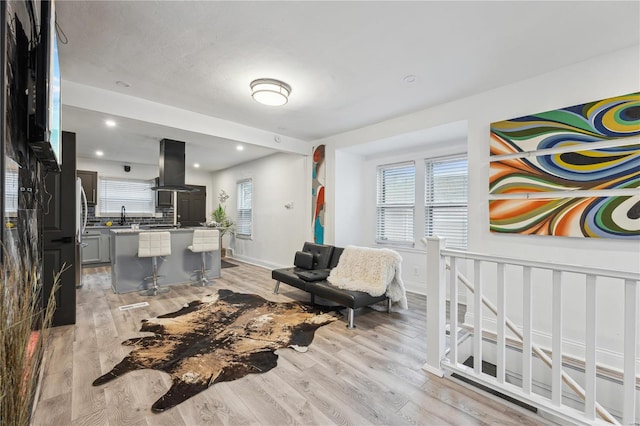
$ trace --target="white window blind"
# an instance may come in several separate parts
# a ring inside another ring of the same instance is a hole
[[[8,217],[16,217],[18,210],[19,177],[19,169],[11,167],[11,162],[7,162],[4,180],[4,189],[5,215]]]
[[[247,179],[238,182],[237,185],[238,200],[237,205],[237,224],[236,235],[247,237],[251,237],[252,233],[252,179]]]
[[[467,159],[462,157],[453,158],[425,160],[426,171],[425,176],[425,236],[440,236],[446,239],[446,246],[450,248],[467,249],[467,200],[468,174]]]
[[[414,240],[415,189],[415,162],[410,162],[379,166],[377,170],[377,219],[376,242],[385,243],[401,245],[412,245]]]
[[[150,189],[155,183],[151,180],[138,180],[117,178],[99,177],[99,183],[98,206],[100,214],[104,216],[115,215],[120,215],[122,206],[125,206],[127,216],[136,215],[142,215],[142,216],[155,214],[155,204],[154,200],[155,192]]]

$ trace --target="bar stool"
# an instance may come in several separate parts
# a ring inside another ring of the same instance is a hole
[[[152,286],[147,290],[141,292],[141,295],[155,296],[160,293],[164,293],[169,291],[169,287],[158,287],[158,280],[159,277],[158,272],[157,257],[162,256],[167,256],[171,255],[171,236],[170,232],[140,232],[138,240],[138,257],[152,257],[153,275],[143,279],[152,281]]]
[[[194,230],[192,245],[187,248],[195,253],[201,253],[201,265],[200,269],[193,272],[200,272],[201,280],[191,285],[200,286],[212,285],[213,282],[210,283],[206,276],[206,261],[205,257],[206,253],[219,250],[220,246],[220,238],[218,230]]]

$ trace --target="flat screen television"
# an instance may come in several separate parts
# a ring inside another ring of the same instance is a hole
[[[53,0],[41,0],[40,6],[39,22],[34,23],[38,31],[37,41],[32,51],[32,82],[29,94],[29,144],[35,154],[47,170],[59,171],[62,163],[62,152],[60,114],[60,72],[55,25],[55,5]]]

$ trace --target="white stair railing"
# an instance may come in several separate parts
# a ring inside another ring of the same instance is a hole
[[[444,249],[444,240],[436,237],[427,239],[427,360],[424,369],[442,377],[446,371],[455,372],[517,399],[521,400],[570,422],[588,424],[603,420],[609,423],[618,424],[618,420],[596,401],[596,290],[598,277],[612,278],[624,283],[625,306],[624,319],[623,405],[622,424],[634,424],[636,408],[636,357],[638,322],[638,286],[640,274],[619,272],[571,265],[551,264]],[[562,369],[562,297],[563,277],[565,273],[585,275],[586,308],[585,365],[585,388],[583,388]],[[552,303],[551,358],[540,346],[533,342],[532,311],[532,298],[534,287],[531,280],[532,270],[552,270]],[[474,365],[473,369],[458,363],[458,347],[454,344],[446,351],[446,286],[447,280],[449,284],[450,314],[450,342],[458,342],[458,282],[464,284],[474,295],[473,345]],[[523,299],[522,304],[522,327],[516,326],[506,315],[505,270],[506,265],[514,265],[522,268]],[[497,317],[496,330],[496,378],[482,373],[483,304]],[[522,386],[516,386],[506,382],[506,328],[522,342]],[[551,369],[551,398],[532,392],[532,365],[533,353]],[[496,305],[484,295],[481,269],[483,262],[496,264]],[[584,400],[584,412],[579,411],[564,404],[562,400],[562,382]],[[459,261],[471,261],[473,265],[474,284],[458,271]]]

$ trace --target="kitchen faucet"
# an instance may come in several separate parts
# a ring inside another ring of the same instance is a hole
[[[120,225],[125,225],[126,221],[126,210],[124,204],[121,208],[121,214]]]

